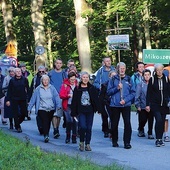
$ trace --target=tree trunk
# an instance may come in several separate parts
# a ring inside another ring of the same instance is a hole
[[[150,18],[149,13],[149,8],[147,3],[148,3],[146,0],[145,4],[146,2],[145,6],[145,10],[144,8],[143,13],[144,28],[145,37],[146,45],[146,49],[151,49],[151,43],[150,36],[149,21]]]
[[[13,31],[13,16],[12,9],[12,5],[11,3],[7,3],[7,1],[6,0],[2,0],[1,3],[3,18],[5,29],[5,33],[7,44],[10,42],[13,44],[17,51],[17,44],[16,37]]]
[[[51,47],[52,45],[51,31],[51,28],[48,28],[47,35],[47,39],[48,45],[47,46],[48,52],[49,66],[51,70],[53,67],[53,60]]]
[[[42,11],[43,5],[43,0],[32,0],[31,3],[31,16],[33,25],[33,29],[35,42],[35,47],[40,46],[44,46],[42,47],[46,48],[46,40],[44,28],[44,20]],[[35,60],[36,65],[35,67],[37,71],[38,66],[42,65],[47,66],[47,53],[45,49],[45,52],[42,54],[35,54]]]
[[[132,42],[133,46],[133,57],[134,55],[133,60],[134,66],[135,64],[138,60],[138,45],[137,32],[136,24],[135,23],[132,27],[133,35],[133,44]]]
[[[75,11],[76,19],[75,23],[76,27],[76,34],[77,42],[79,57],[80,62],[82,71],[86,71],[90,73],[91,73],[92,70],[91,65],[91,56],[90,45],[88,29],[88,17],[83,18],[82,15],[83,12],[88,9],[88,7],[85,1],[86,0],[74,0]]]

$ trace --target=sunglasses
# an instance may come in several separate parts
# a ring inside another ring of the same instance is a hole
[[[39,71],[39,73],[45,73],[45,71]]]

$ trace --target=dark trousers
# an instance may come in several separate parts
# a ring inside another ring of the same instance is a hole
[[[147,111],[143,109],[140,111],[138,111],[138,119],[139,125],[138,129],[139,131],[143,131],[144,133],[144,127],[146,124],[148,120],[148,135],[152,135],[153,124],[154,118],[152,112],[147,112]]]
[[[164,127],[165,121],[167,110],[165,107],[162,107],[157,105],[153,105],[152,107],[151,105],[151,109],[155,118],[155,129],[156,139],[162,139],[164,131]]]
[[[118,141],[118,126],[121,112],[122,114],[122,115],[124,123],[124,133],[123,138],[124,144],[130,143],[132,131],[130,119],[131,117],[131,108],[129,107],[121,107],[123,108],[117,107],[111,107],[111,113],[110,117],[111,121],[111,127],[112,141],[113,143]]]
[[[90,144],[92,132],[92,127],[93,123],[94,113],[80,113],[78,118],[79,122],[79,128],[80,142],[84,142],[84,140],[86,145],[89,144]]]
[[[52,118],[53,118],[54,110],[48,111],[42,110],[38,110],[38,114],[42,122],[42,126],[44,134],[44,136],[49,136],[49,134]]]
[[[66,132],[67,134],[71,134],[71,130],[72,130],[72,134],[75,135],[77,134],[77,123],[76,122],[70,114],[71,114],[71,111],[70,104],[65,112],[64,110],[64,112],[66,120]]]
[[[102,131],[105,132],[109,132],[108,117],[108,113],[106,109],[107,107],[106,103],[102,100],[104,99],[99,98],[100,100],[101,107],[101,111],[102,125]]]
[[[20,124],[24,121],[25,117],[27,114],[27,104],[26,100],[12,100],[11,102],[11,106],[14,117],[15,127],[16,129],[20,128]]]

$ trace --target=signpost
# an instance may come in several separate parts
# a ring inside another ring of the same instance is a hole
[[[143,62],[146,63],[156,63],[169,64],[170,60],[170,50],[166,49],[144,49],[143,52]]]
[[[129,35],[122,35],[118,34],[120,33],[120,30],[128,30],[132,29],[130,27],[128,28],[119,28],[119,25],[118,12],[116,14],[116,22],[117,27],[113,29],[108,29],[104,31],[110,32],[111,31],[115,31],[115,34],[117,35],[109,35],[108,37],[108,41],[109,49],[113,50],[117,50],[118,52],[118,61],[120,64],[120,50],[127,50],[127,49],[129,50],[130,49],[129,42]],[[121,100],[122,98],[122,90],[120,91],[121,93]],[[120,78],[120,84],[121,82],[121,76]]]

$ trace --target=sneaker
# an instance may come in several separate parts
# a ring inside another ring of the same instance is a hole
[[[49,137],[47,136],[44,137],[44,142],[47,143],[49,142]]]
[[[138,133],[138,137],[145,137],[145,133],[143,131],[139,131]]]
[[[129,144],[131,143],[126,143],[124,146],[125,149],[131,149],[133,147]]]
[[[9,124],[5,121],[2,121],[3,126],[4,125],[8,125]]]
[[[84,151],[84,142],[80,142],[79,146],[79,150],[82,151]]]
[[[53,134],[55,139],[57,139],[60,135],[59,130],[54,130]]]
[[[22,129],[20,128],[18,128],[17,131],[18,133],[22,133]]]
[[[165,136],[164,138],[164,142],[170,142],[170,137],[169,136]]]
[[[109,133],[108,132],[104,132],[104,138],[108,138],[109,137]]]
[[[165,146],[165,145],[162,140],[162,139],[159,141],[161,146]]]
[[[28,121],[32,119],[31,118],[29,115],[27,118]]]
[[[90,145],[91,144],[87,144],[85,147],[85,150],[88,151],[92,151]]]
[[[154,139],[153,135],[148,135],[148,139]]]
[[[156,147],[160,147],[161,145],[160,141],[162,140],[157,139],[155,143]]]
[[[119,144],[117,142],[113,142],[112,145],[112,147],[119,147]]]

